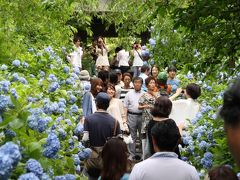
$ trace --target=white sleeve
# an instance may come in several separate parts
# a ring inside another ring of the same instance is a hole
[[[82,132],[84,133],[82,139],[82,141],[88,141],[89,139],[89,132],[87,131]]]
[[[129,92],[128,92],[125,97],[124,100],[123,104],[125,108],[128,108],[128,98],[129,94],[128,96]]]

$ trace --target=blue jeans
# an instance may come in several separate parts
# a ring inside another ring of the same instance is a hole
[[[133,77],[138,77],[140,74],[140,66],[134,66],[133,69],[134,74]]]

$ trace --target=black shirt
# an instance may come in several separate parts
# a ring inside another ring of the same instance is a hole
[[[95,113],[87,117],[86,118],[84,124],[84,131],[88,131],[89,132],[89,136],[90,146],[97,147],[104,146],[104,145],[108,138],[113,136],[115,122],[117,122],[116,135],[120,134],[121,133],[119,124],[117,120],[116,120],[110,115],[106,112],[95,112]]]

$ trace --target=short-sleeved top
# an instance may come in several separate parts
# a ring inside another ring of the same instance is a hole
[[[123,103],[125,98],[125,97],[128,92],[134,89],[132,88],[134,87],[131,87],[127,89],[126,90],[123,86],[121,89],[120,98],[122,101]]]
[[[143,92],[142,91],[138,91],[138,92],[133,89],[134,90],[129,91],[126,95],[124,101],[124,107],[128,109],[128,111],[135,113],[140,113],[143,111],[138,109],[139,104],[139,100],[140,98],[143,94]]]
[[[129,175],[130,174],[126,173],[119,179],[122,180],[128,180],[129,179]],[[97,179],[100,180],[101,180],[101,176]]]
[[[149,121],[153,119],[153,117],[151,113],[151,109],[149,108],[147,109],[143,109],[142,120],[143,120],[142,122],[142,126],[141,133],[147,133],[147,126],[149,122]],[[139,100],[139,104],[142,105],[151,105],[149,106],[153,107],[155,103],[156,97],[153,96],[147,92],[148,93],[144,93]]]
[[[135,165],[130,175],[129,180],[153,180],[157,179],[168,180],[199,180],[199,177],[195,167],[192,166],[183,161],[178,159],[176,154],[173,152],[158,152],[146,160],[136,164]]]
[[[180,85],[180,80],[173,78],[175,79],[168,79],[167,82],[168,85],[171,85],[171,89],[172,93],[175,93],[178,87],[179,89]]]
[[[106,112],[95,112],[95,113],[87,117],[86,118],[84,124],[84,131],[88,131],[89,132],[89,136],[90,146],[97,147],[99,147],[104,146],[104,145],[108,138],[113,136],[115,122],[117,123],[116,134],[117,135],[121,133],[119,123],[110,115]]]
[[[74,52],[73,52],[69,55],[71,55],[71,61],[72,65],[78,67],[82,68],[82,58],[83,52],[82,47],[74,47]]]

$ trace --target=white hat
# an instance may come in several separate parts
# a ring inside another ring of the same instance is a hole
[[[79,76],[80,80],[90,80],[90,76],[88,71],[87,70],[84,70],[80,71],[80,72]]]

